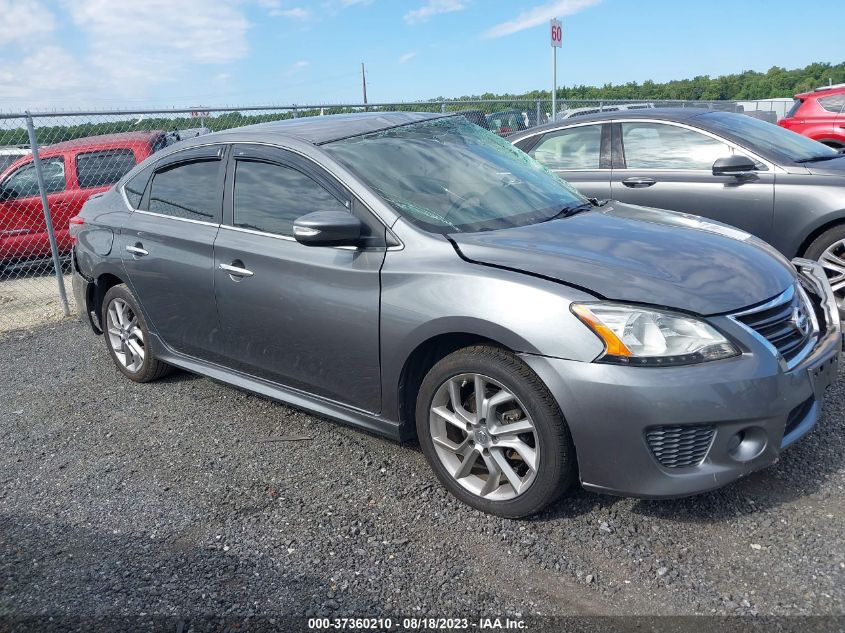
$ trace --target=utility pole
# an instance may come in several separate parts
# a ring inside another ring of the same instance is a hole
[[[367,105],[367,89],[366,82],[365,67],[362,61],[361,66],[362,83],[363,91],[363,99],[365,110],[366,111],[368,110]]]

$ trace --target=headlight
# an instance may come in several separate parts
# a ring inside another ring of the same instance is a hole
[[[581,304],[574,303],[571,308],[574,314],[600,337],[605,345],[605,354],[597,361],[642,366],[685,365],[727,358],[739,355],[739,350],[714,328],[701,320],[679,314],[609,303],[597,303]]]

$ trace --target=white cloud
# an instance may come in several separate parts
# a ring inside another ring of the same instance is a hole
[[[404,54],[399,57],[398,63],[403,64],[408,62],[417,56],[418,52],[414,51],[410,52]]]
[[[277,17],[284,17],[301,20],[308,20],[311,16],[311,10],[301,7],[291,7],[287,8],[282,2],[282,0],[258,0],[258,4],[267,11],[270,16]]]
[[[582,10],[598,4],[601,0],[559,0],[535,7],[521,13],[514,19],[494,26],[485,33],[485,37],[494,38],[505,36],[543,24],[556,17],[560,18],[577,13]]]
[[[467,8],[467,3],[463,0],[428,0],[425,4],[419,8],[411,11],[404,15],[404,19],[408,24],[412,24],[426,21],[433,16],[438,14],[459,11]]]
[[[0,46],[13,39],[17,50],[0,67],[0,96],[18,108],[70,108],[104,102],[114,103],[146,99],[164,84],[195,85],[204,78],[215,79],[208,66],[225,66],[247,55],[248,47],[246,35],[249,25],[238,4],[226,0],[180,0],[178,17],[173,14],[173,0],[133,0],[127,3],[108,0],[63,0],[51,3],[52,13],[38,0],[0,0]],[[54,44],[63,40],[71,25],[75,27],[81,44],[75,46]],[[32,47],[25,45],[33,37],[40,37]],[[219,68],[221,74],[229,68]]]
[[[97,78],[88,76],[69,52],[57,46],[44,46],[32,54],[12,64],[3,64],[0,68],[0,93],[6,102],[13,105],[11,109],[61,109],[79,103],[79,95],[98,90]]]
[[[292,76],[300,72],[310,65],[310,62],[305,60],[301,60],[296,62],[286,71],[285,76]]]
[[[0,0],[0,46],[16,43],[25,45],[37,38],[46,36],[55,29],[55,19],[52,13],[38,0]],[[33,49],[39,44],[34,43]]]

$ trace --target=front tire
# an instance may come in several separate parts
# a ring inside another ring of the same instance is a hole
[[[839,309],[840,315],[845,315],[845,224],[830,228],[813,241],[805,252],[804,257],[819,262],[825,271],[833,289]]]
[[[419,441],[426,458],[440,481],[454,496],[469,505],[485,512],[508,518],[522,518],[536,513],[554,501],[572,485],[576,474],[575,454],[568,428],[558,405],[538,376],[514,354],[496,347],[476,346],[456,351],[435,364],[423,380],[417,397],[416,424]]]
[[[172,367],[156,359],[149,344],[150,338],[149,331],[135,297],[126,285],[120,284],[109,289],[104,297],[102,310],[101,321],[104,325],[104,337],[110,356],[121,373],[135,382],[144,383],[159,379],[172,371]]]

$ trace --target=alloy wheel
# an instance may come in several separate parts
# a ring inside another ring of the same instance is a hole
[[[449,378],[436,390],[430,407],[429,428],[435,451],[441,463],[458,484],[474,494],[486,499],[500,501],[511,499],[524,493],[534,482],[539,464],[538,435],[531,417],[515,395],[501,383],[481,374],[466,373]]]
[[[841,312],[845,311],[845,240],[840,240],[827,248],[821,256],[819,260],[827,275],[835,295],[838,306]]]
[[[145,356],[144,336],[139,324],[138,318],[129,303],[120,298],[115,298],[110,304],[107,311],[107,333],[111,347],[117,360],[130,372],[137,372],[142,368]]]

